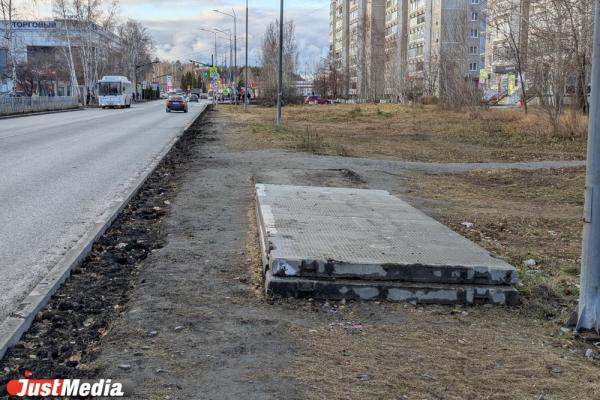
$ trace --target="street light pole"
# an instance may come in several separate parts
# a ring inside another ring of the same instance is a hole
[[[246,0],[246,22],[245,27],[246,31],[245,36],[245,75],[244,82],[245,86],[244,93],[244,111],[247,112],[248,104],[248,21],[249,13],[248,4],[248,0]]]
[[[600,330],[600,4],[597,0],[595,10],[595,23],[593,49],[591,93],[589,120],[589,128],[587,152],[587,165],[585,199],[583,245],[581,272],[580,296],[579,300],[577,330],[589,330],[593,329]]]
[[[283,27],[284,7],[284,0],[281,0],[280,5],[279,37],[279,49],[278,72],[278,83],[277,87],[278,91],[277,96],[277,106],[276,125],[278,128],[281,126],[282,114],[282,108],[283,86],[283,47],[284,31]]]
[[[216,28],[214,30],[223,34],[228,35],[229,35],[229,38],[225,37],[224,38],[224,39],[229,40],[230,46],[230,66],[232,65],[233,61],[233,45],[234,43],[232,38],[231,31],[230,29],[225,30],[221,30]],[[228,70],[230,70],[230,79],[233,83],[234,79],[234,68],[232,67]]]
[[[232,8],[232,14],[215,9],[213,11],[233,18],[234,22],[234,70],[236,70],[236,71],[233,75],[234,84],[235,84],[236,91],[237,93],[237,36],[237,15],[235,11],[236,10]],[[235,96],[235,103],[238,104],[237,100],[237,96]]]
[[[238,73],[237,68],[237,14],[236,14],[234,9],[232,7],[232,11],[234,16],[234,75],[233,73],[234,82],[233,82],[235,90],[235,104],[238,105],[238,95],[237,91],[238,83],[239,79],[237,77]]]

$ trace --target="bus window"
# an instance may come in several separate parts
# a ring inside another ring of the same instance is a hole
[[[121,94],[121,83],[119,82],[103,82],[99,83],[99,95],[102,96],[117,96]]]

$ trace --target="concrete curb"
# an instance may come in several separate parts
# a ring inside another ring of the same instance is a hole
[[[82,111],[86,109],[83,107],[76,107],[78,108],[73,108],[62,110],[49,111],[32,113],[25,113],[0,116],[0,120],[18,118],[33,116],[45,115],[52,114],[63,113],[65,112]]]
[[[78,267],[89,254],[93,245],[110,227],[120,213],[137,193],[158,166],[162,160],[184,133],[209,109],[208,104],[199,114],[197,118],[192,121],[165,146],[151,162],[149,166],[143,171],[128,191],[124,198],[113,201],[106,211],[94,225],[64,256],[22,302],[12,314],[0,324],[0,361],[4,356],[8,349],[19,341],[21,337],[30,327],[36,315],[48,302],[52,296],[68,278],[72,270]]]

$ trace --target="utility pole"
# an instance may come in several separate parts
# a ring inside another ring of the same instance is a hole
[[[234,72],[233,76],[234,80],[233,85],[234,83],[234,92],[235,104],[238,105],[238,89],[237,91],[238,86],[239,78],[238,80],[237,61],[237,14],[236,14],[234,9],[232,7],[232,11],[234,16]]]
[[[281,127],[282,117],[283,83],[283,50],[284,28],[283,22],[284,12],[284,0],[281,0],[280,4],[279,37],[279,49],[278,72],[277,97],[277,106],[276,125],[278,128]]]
[[[230,63],[234,63],[234,69],[236,72],[232,74],[235,86],[235,92],[237,92],[237,35],[237,15],[234,9],[232,7],[232,14],[218,10],[219,9],[213,9],[214,12],[222,14],[233,18],[234,24],[234,37],[233,41],[234,51],[234,55],[233,59],[230,59]],[[235,96],[235,103],[238,104],[237,100],[237,96]]]
[[[229,35],[229,37],[221,37],[221,39],[229,40],[230,46],[230,64],[229,73],[230,79],[233,83],[234,79],[234,67],[232,67],[233,60],[234,54],[233,56],[234,51],[233,47],[234,43],[230,29],[223,30],[215,28],[214,30],[225,35]]]
[[[600,330],[600,0],[597,0],[595,10],[595,23],[593,47],[591,94],[587,156],[587,166],[584,217],[583,248],[581,271],[581,283],[578,315],[577,330],[589,330],[593,329]]]
[[[247,112],[248,104],[248,20],[249,18],[248,0],[246,0],[246,24],[245,29],[246,27],[245,40],[245,76],[244,81],[245,85],[244,94],[244,111]]]

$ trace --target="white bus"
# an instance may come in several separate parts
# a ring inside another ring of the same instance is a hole
[[[105,76],[97,83],[98,89],[99,101],[99,105],[104,109],[108,107],[128,108],[131,107],[133,96],[133,89],[132,84],[125,76]]]

